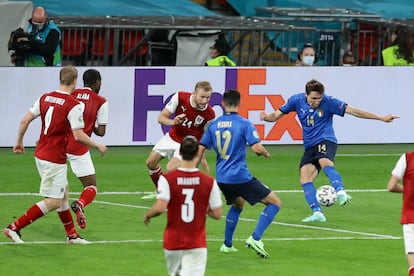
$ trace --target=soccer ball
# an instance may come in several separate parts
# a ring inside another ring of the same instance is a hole
[[[316,197],[319,203],[324,206],[327,207],[332,206],[337,200],[337,194],[335,190],[332,186],[328,185],[324,185],[320,187],[319,187],[316,192]]]

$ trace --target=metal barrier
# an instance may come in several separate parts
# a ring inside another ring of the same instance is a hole
[[[355,19],[361,15],[353,12],[342,19],[338,16],[315,14],[302,14],[289,18],[288,14],[284,14],[284,18],[270,17],[254,17],[250,18],[226,16],[208,17],[79,17],[63,16],[52,18],[62,31],[63,64],[116,66],[157,65],[175,65],[176,42],[171,34],[178,34],[182,31],[201,30],[220,30],[230,42],[232,47],[231,55],[239,66],[273,66],[294,65],[298,51],[303,43],[309,42],[313,43],[319,56],[319,65],[340,65],[343,52],[352,51],[362,65],[380,65],[381,50],[389,43],[389,27],[398,24],[409,24],[410,27],[414,26],[411,22],[402,22],[394,20],[386,21],[379,19],[375,16],[368,16],[366,20]],[[321,21],[332,22],[340,25],[340,28],[331,28],[318,25]]]
[[[228,17],[224,16],[212,17],[106,17],[81,17],[59,16],[51,19],[62,29],[63,64],[90,65],[115,65],[119,66],[128,65],[175,65],[175,53],[176,45],[173,38],[160,38],[158,34],[164,32],[177,34],[182,31],[201,30],[219,30],[232,41],[232,54],[237,57],[237,64],[247,66],[255,65],[260,66],[264,65],[263,54],[273,47],[273,42],[265,37],[265,32],[273,32],[277,33],[288,32],[314,32],[315,28],[282,23],[266,18]],[[274,63],[285,62],[290,59],[282,55],[274,58]],[[250,47],[246,50],[245,46],[248,39]],[[257,36],[261,37],[259,41],[254,40]]]

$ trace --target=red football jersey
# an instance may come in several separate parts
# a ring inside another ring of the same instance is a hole
[[[170,189],[170,199],[168,204],[167,225],[164,234],[164,248],[170,250],[200,248],[206,248],[206,234],[205,227],[206,219],[209,203],[210,194],[214,183],[214,178],[197,170],[193,171],[184,171],[179,169],[163,175],[167,181]]]
[[[83,111],[83,106],[74,98],[68,93],[59,91],[55,91],[42,95],[31,108],[30,111],[34,116],[41,116],[42,125],[40,137],[36,147],[35,154],[37,158],[55,163],[63,164],[66,163],[66,147],[69,134],[72,135],[72,129],[76,129],[83,128],[84,126],[82,115]]]
[[[215,113],[211,106],[207,104],[207,108],[204,110],[199,110],[193,107],[190,100],[192,93],[186,92],[178,92],[178,104],[175,111],[175,116],[185,113],[186,117],[185,121],[179,125],[174,125],[169,132],[170,137],[176,142],[181,143],[182,139],[187,135],[191,135],[195,136],[200,141],[204,132],[204,128],[207,122],[212,121],[215,117]]]
[[[98,118],[98,112],[106,101],[105,98],[97,94],[87,87],[79,89],[76,89],[71,95],[78,100],[84,103],[85,105],[83,116],[85,126],[83,130],[89,136],[91,136],[96,123]],[[87,152],[90,149],[85,145],[76,141],[72,135],[70,135],[68,141],[67,149],[67,153],[78,155],[81,155]],[[107,124],[107,120],[108,118],[107,113],[107,109],[103,110],[104,114],[101,119],[102,120],[97,123],[102,124]]]
[[[406,169],[403,178],[403,203],[401,219],[401,224],[405,224],[414,223],[414,152],[406,153]]]

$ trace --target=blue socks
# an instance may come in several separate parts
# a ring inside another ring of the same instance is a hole
[[[313,212],[321,211],[321,207],[316,198],[316,190],[314,185],[313,182],[307,182],[302,185],[302,187],[304,191],[305,198]]]
[[[323,170],[325,174],[328,178],[331,185],[332,186],[334,187],[337,192],[341,190],[344,190],[342,179],[341,175],[339,174],[333,166],[325,166]]]
[[[259,218],[255,229],[252,235],[253,239],[256,240],[260,240],[264,232],[270,224],[271,224],[279,210],[279,206],[278,206],[274,204],[268,204],[261,214]]]
[[[236,226],[237,226],[240,215],[242,211],[242,209],[238,209],[233,206],[231,206],[228,212],[226,217],[225,234],[224,244],[228,247],[232,247],[232,241]]]

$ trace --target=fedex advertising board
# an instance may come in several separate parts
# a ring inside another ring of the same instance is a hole
[[[164,106],[175,92],[182,91],[192,92],[196,83],[201,80],[209,81],[214,89],[210,103],[219,117],[223,111],[221,107],[222,93],[228,89],[237,89],[242,95],[239,113],[253,122],[258,130],[264,144],[302,144],[302,130],[295,113],[290,113],[275,123],[261,122],[258,117],[261,111],[271,112],[279,107],[293,94],[304,93],[305,83],[312,79],[317,79],[325,85],[326,94],[340,99],[352,106],[367,110],[379,115],[394,114],[402,117],[390,124],[374,120],[362,120],[346,114],[343,118],[336,116],[334,120],[335,128],[339,143],[347,144],[358,143],[411,143],[414,139],[412,104],[414,100],[414,77],[414,68],[410,67],[231,67],[93,67],[102,73],[102,85],[100,94],[108,100],[110,120],[105,137],[94,137],[107,145],[154,145],[169,128],[158,124],[157,117]],[[0,85],[2,89],[2,99],[0,103],[0,116],[3,129],[0,139],[0,146],[5,147],[14,146],[19,122],[34,101],[42,94],[59,88],[59,68],[31,68],[1,67],[0,72]],[[38,138],[40,127],[40,120],[36,120],[29,128],[24,141],[26,146],[34,146]],[[79,75],[77,87],[82,87],[82,73],[90,67],[78,67]]]

